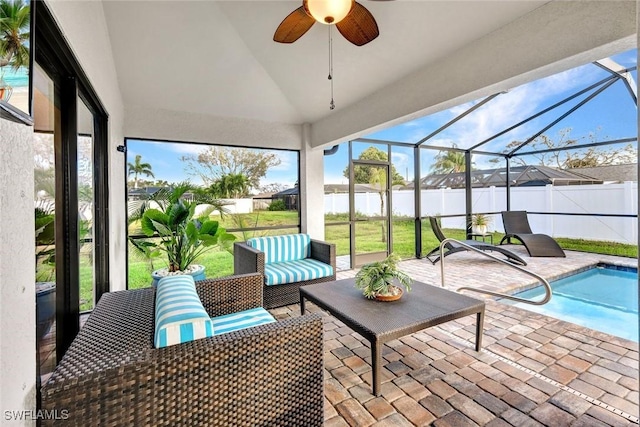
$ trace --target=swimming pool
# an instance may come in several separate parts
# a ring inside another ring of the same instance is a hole
[[[553,296],[550,302],[541,306],[537,306],[505,300],[500,301],[505,303],[570,322],[613,335],[638,342],[638,276],[637,269],[626,267],[620,267],[604,264],[600,264],[593,268],[550,283],[553,290]],[[523,298],[539,300],[544,293],[543,286],[515,294]]]

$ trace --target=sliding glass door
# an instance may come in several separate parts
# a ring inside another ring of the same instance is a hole
[[[33,102],[35,139],[34,152],[35,191],[34,198],[36,221],[36,281],[47,283],[37,295],[39,372],[41,376],[53,369],[64,354],[79,331],[81,313],[92,310],[102,293],[108,291],[108,220],[107,216],[108,184],[107,174],[108,166],[107,114],[53,19],[44,2],[36,2],[36,28],[35,62],[33,74],[34,94]]]

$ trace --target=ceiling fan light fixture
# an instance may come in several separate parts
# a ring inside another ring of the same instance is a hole
[[[350,12],[354,4],[354,0],[303,0],[303,3],[305,11],[318,22],[328,25],[332,24],[336,24],[344,19]]]

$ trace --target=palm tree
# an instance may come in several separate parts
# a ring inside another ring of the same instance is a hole
[[[455,173],[464,172],[466,169],[465,153],[461,151],[450,151],[442,151],[435,157],[435,161],[431,168],[434,173]],[[457,148],[457,144],[453,144],[451,148]]]
[[[148,163],[141,163],[141,155],[136,155],[134,163],[128,162],[128,166],[129,170],[128,172],[128,176],[134,175],[134,188],[138,189],[138,175],[144,175],[148,177],[155,177],[152,171],[152,166]]]
[[[238,198],[244,196],[248,193],[249,183],[250,185],[249,179],[244,174],[241,173],[237,174],[228,174],[224,175],[219,179],[214,182],[211,186],[211,188],[216,197],[227,198]]]
[[[384,218],[384,203],[385,197],[387,193],[387,170],[379,167],[370,167],[370,174],[369,183],[372,187],[377,188],[380,199],[380,216]],[[381,241],[386,243],[387,239],[386,236],[385,221],[382,221],[381,228]]]
[[[30,35],[30,10],[29,3],[22,0],[0,0],[0,67],[10,65],[16,70],[21,67],[29,65],[29,50],[28,46]]]

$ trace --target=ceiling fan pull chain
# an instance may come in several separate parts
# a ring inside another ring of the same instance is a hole
[[[335,105],[333,97],[333,57],[332,42],[332,38],[331,29],[332,25],[328,25],[329,33],[329,73],[328,78],[330,81],[331,95],[330,110],[331,110],[335,109]]]

